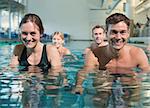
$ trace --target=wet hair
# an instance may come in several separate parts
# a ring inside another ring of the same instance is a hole
[[[55,35],[59,35],[63,41],[64,39],[64,34],[61,32],[54,32],[52,36],[53,38]]]
[[[106,22],[106,30],[108,30],[109,25],[112,24],[116,24],[122,21],[124,21],[124,22],[129,28],[130,24],[130,19],[123,14],[121,13],[115,13],[113,14],[108,17],[107,18],[105,24]]]
[[[29,13],[25,15],[22,19],[19,25],[19,29],[24,23],[31,22],[32,22],[36,24],[39,28],[40,35],[41,34],[45,33],[44,32],[44,28],[41,20],[39,16],[35,14],[31,13]]]
[[[104,27],[99,25],[95,25],[92,29],[92,35],[94,30],[99,28],[103,29],[103,32],[105,32],[105,28]]]

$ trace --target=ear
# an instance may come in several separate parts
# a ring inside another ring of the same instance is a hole
[[[18,33],[18,37],[19,41],[21,41],[22,43],[21,33]]]
[[[62,40],[62,43],[65,44],[65,42],[66,41]]]
[[[128,31],[127,38],[131,37],[130,36],[130,28]]]
[[[108,37],[108,31],[105,32],[106,37]]]
[[[44,34],[40,34],[40,38],[43,37]]]

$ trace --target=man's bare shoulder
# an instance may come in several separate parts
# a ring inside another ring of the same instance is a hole
[[[86,49],[85,47],[84,53],[85,55],[90,51],[92,50],[88,47]]]
[[[131,55],[132,54],[137,54],[135,55],[139,54],[144,53],[144,50],[142,48],[132,45],[128,45],[128,46],[130,50]]]

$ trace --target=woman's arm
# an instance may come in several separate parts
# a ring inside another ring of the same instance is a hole
[[[54,68],[61,67],[62,63],[61,65],[61,58],[59,53],[55,46],[47,45],[47,53],[48,59],[51,64],[52,68]]]
[[[10,63],[10,67],[15,67],[20,64],[19,63],[18,59],[19,59],[23,49],[23,45],[21,44],[17,45],[16,45],[13,51],[13,55],[12,55]]]

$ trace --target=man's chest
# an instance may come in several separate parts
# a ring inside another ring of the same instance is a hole
[[[129,57],[125,58],[119,59],[114,59],[110,60],[108,64],[107,63],[106,67],[120,67],[127,68],[129,68],[127,67],[132,68],[137,66],[136,61],[132,59]]]

